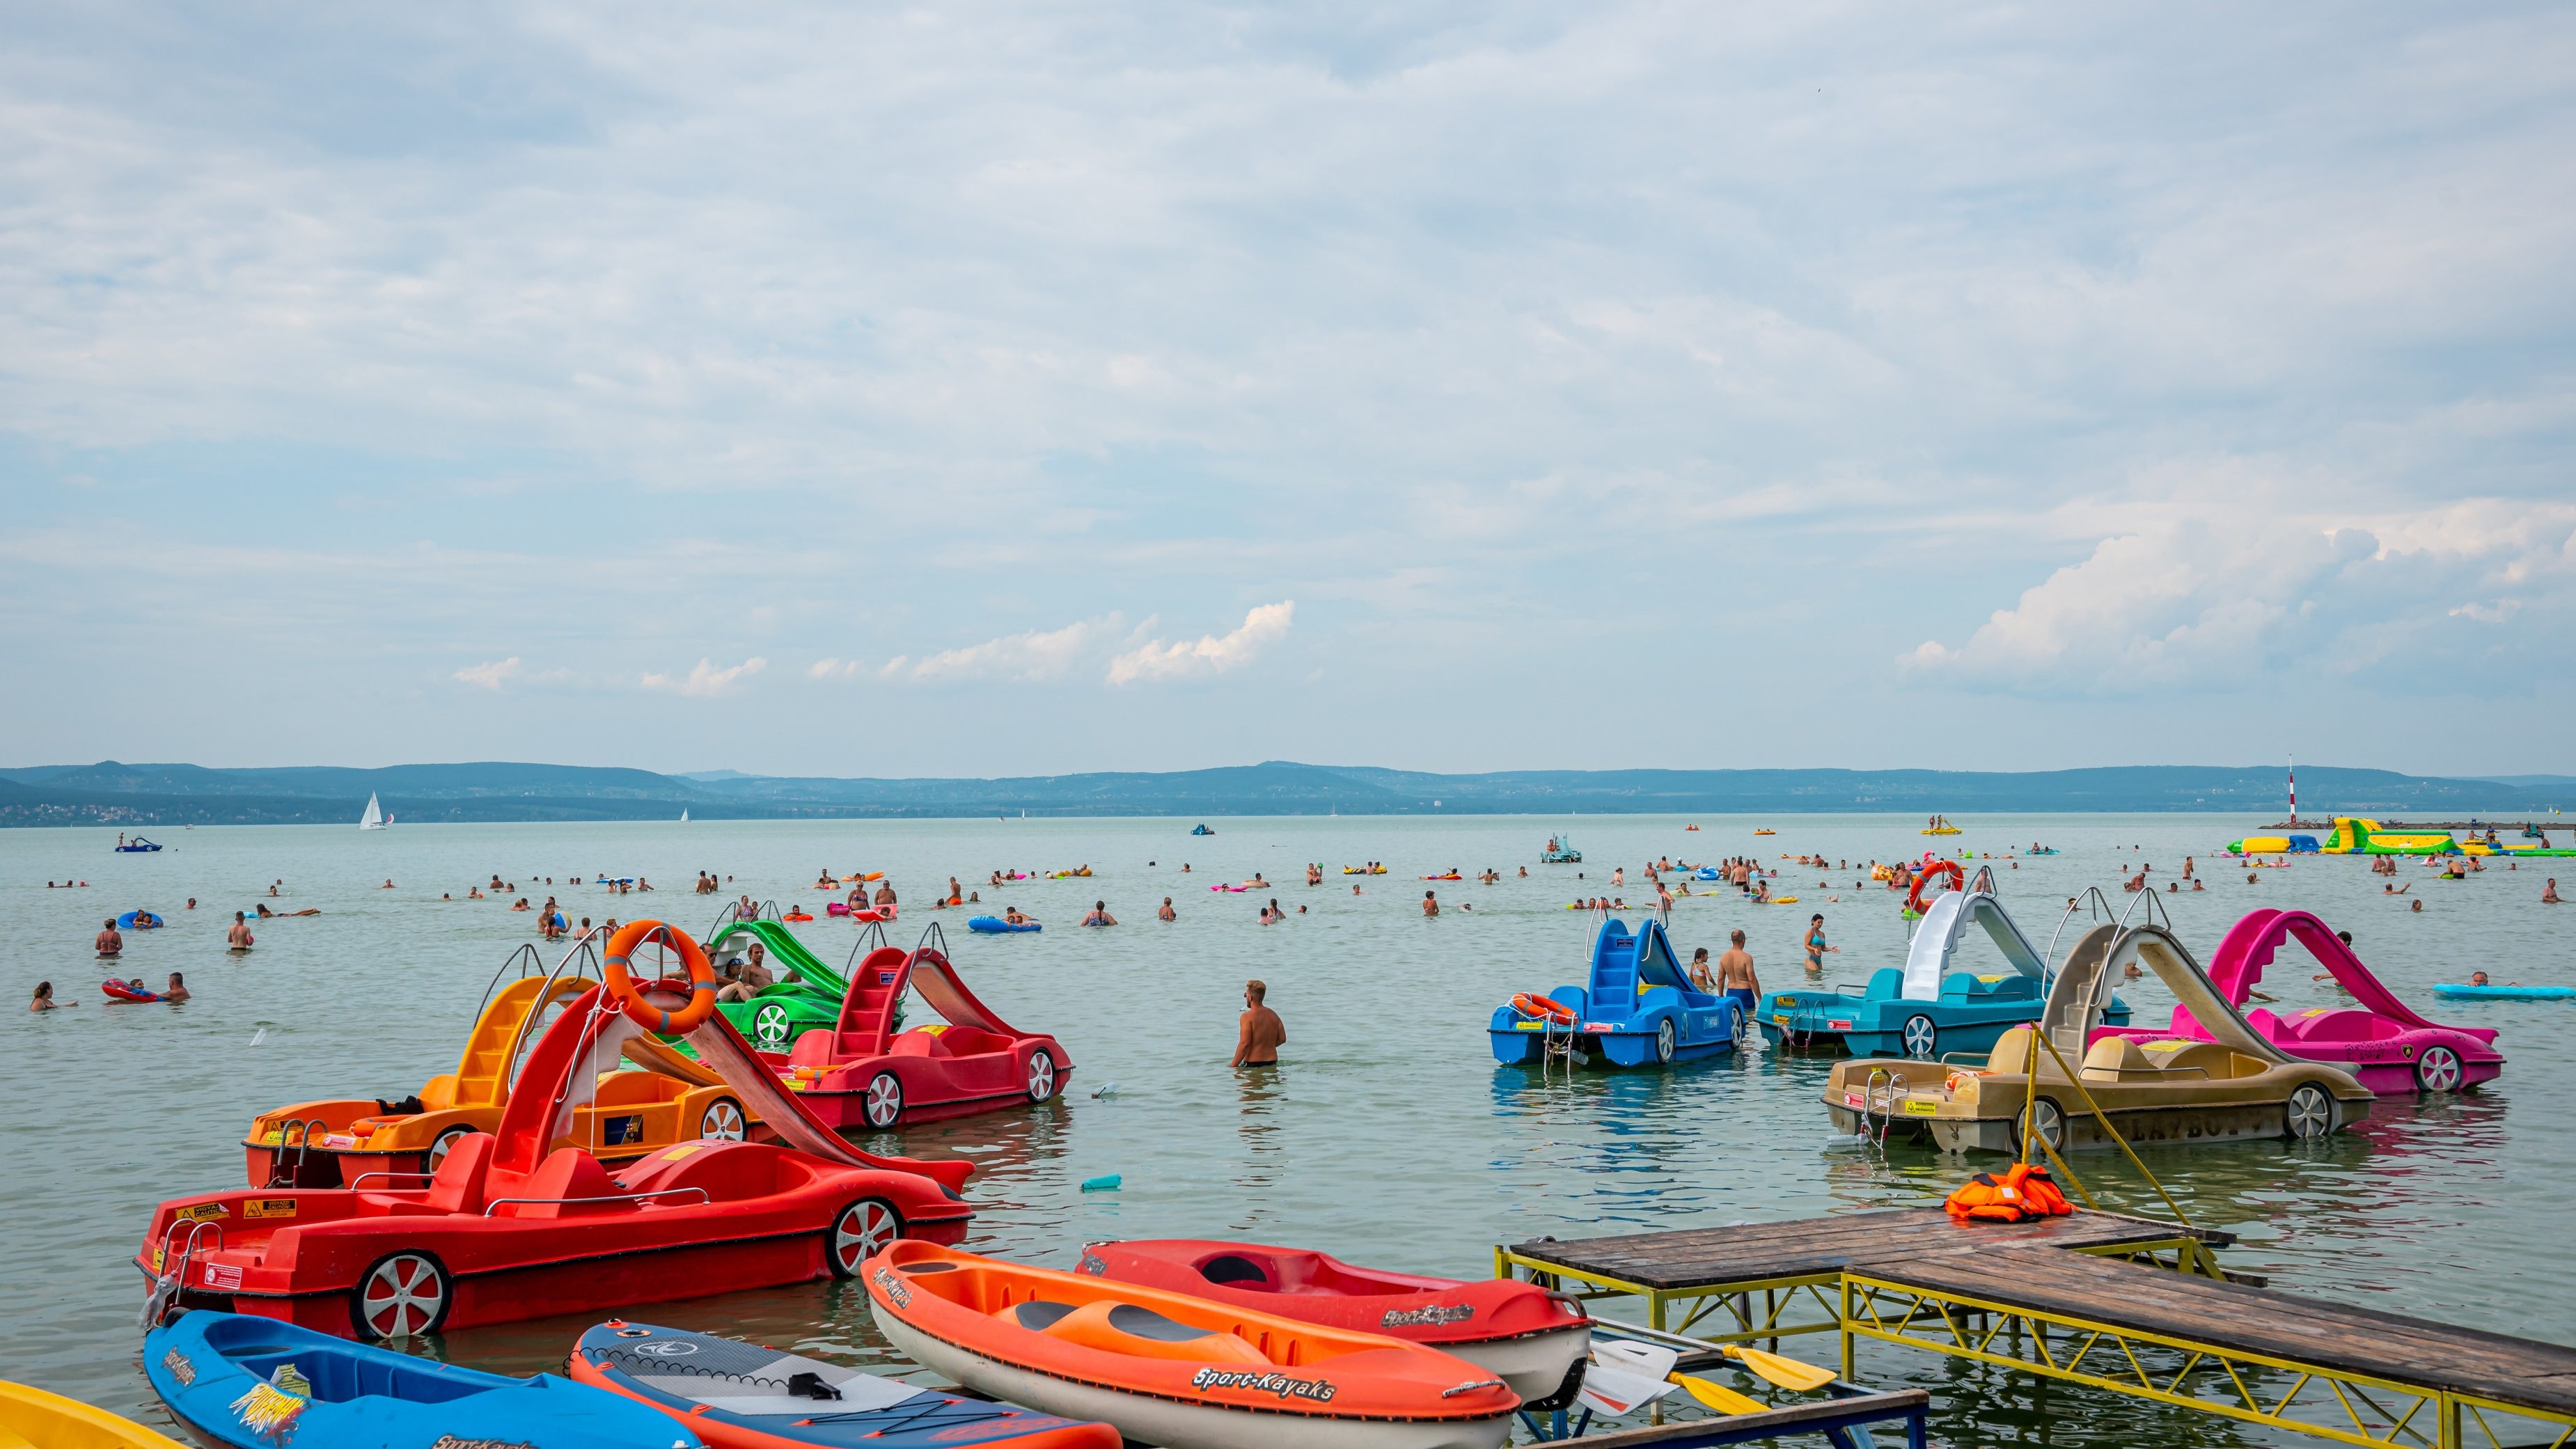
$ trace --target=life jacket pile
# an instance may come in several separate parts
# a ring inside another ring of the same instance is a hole
[[[1945,1206],[1949,1216],[1959,1221],[1982,1220],[2018,1223],[2046,1217],[2072,1215],[2073,1207],[2054,1184],[2043,1164],[2019,1163],[2000,1176],[1981,1172],[1948,1197]]]

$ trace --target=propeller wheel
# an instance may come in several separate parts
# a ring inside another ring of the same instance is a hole
[[[2313,1083],[2303,1083],[2290,1094],[2285,1109],[2285,1125],[2289,1137],[2304,1141],[2322,1140],[2333,1132],[2335,1124],[2335,1106],[2332,1098],[2323,1088]]]
[[[424,1168],[430,1174],[435,1175],[457,1143],[470,1134],[471,1129],[462,1125],[444,1130],[436,1137],[425,1155]]]
[[[1677,1043],[1675,1027],[1670,1016],[1658,1021],[1655,1042],[1656,1061],[1660,1064],[1669,1064],[1674,1059]]]
[[[2464,1078],[2464,1069],[2456,1052],[2446,1046],[2434,1045],[2424,1051],[2416,1066],[2417,1086],[2424,1092],[2457,1092]]]
[[[870,1080],[864,1095],[863,1110],[866,1121],[873,1128],[882,1130],[894,1127],[900,1119],[904,1105],[904,1095],[901,1083],[891,1072],[880,1072]]]
[[[353,1326],[360,1338],[383,1341],[433,1333],[442,1324],[452,1305],[452,1284],[445,1270],[435,1259],[422,1252],[400,1252],[379,1260],[362,1276],[351,1300]]]
[[[764,1049],[775,1050],[783,1047],[787,1041],[791,1023],[789,1011],[783,1004],[773,1002],[762,1005],[753,1016],[754,1037],[758,1045]]]
[[[834,1278],[849,1279],[857,1276],[863,1263],[903,1236],[904,1226],[900,1212],[884,1199],[870,1197],[853,1202],[838,1215],[826,1236],[826,1264]]]
[[[1028,1064],[1027,1093],[1031,1103],[1044,1103],[1055,1094],[1057,1087],[1057,1067],[1048,1051],[1041,1049],[1032,1053]]]
[[[739,1142],[747,1139],[747,1119],[739,1104],[729,1097],[718,1097],[702,1112],[698,1135],[703,1140]]]
[[[1927,1015],[1917,1014],[1906,1019],[1901,1030],[1902,1043],[1907,1058],[1920,1061],[1930,1061],[1935,1059],[1937,1048],[1937,1027]]]

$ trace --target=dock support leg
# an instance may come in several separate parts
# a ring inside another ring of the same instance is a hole
[[[2437,1408],[2438,1449],[2463,1449],[2464,1443],[2461,1405],[2446,1392],[2440,1397]]]
[[[1907,1449],[1928,1449],[1927,1424],[1927,1411],[1919,1408],[1906,1415],[1906,1435]]]
[[[1840,1359],[1840,1375],[1844,1382],[1855,1381],[1852,1286],[1848,1276],[1839,1279],[1839,1289],[1841,1297],[1839,1317]]]

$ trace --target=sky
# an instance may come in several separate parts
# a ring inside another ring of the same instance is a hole
[[[1019,774],[1305,760],[1425,769],[1794,766],[2017,768],[2302,760],[2432,774],[2576,772],[2576,247],[2576,9],[2546,6],[1338,4],[182,6],[105,0],[0,14],[0,632],[16,699],[0,716],[0,763],[173,760],[236,766],[500,759],[824,775]]]

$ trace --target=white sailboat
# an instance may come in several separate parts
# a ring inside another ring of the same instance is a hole
[[[687,823],[689,819],[688,809],[685,806],[679,819],[679,823]]]
[[[384,829],[388,821],[381,811],[377,796],[372,791],[365,812],[359,824],[360,830]]]

